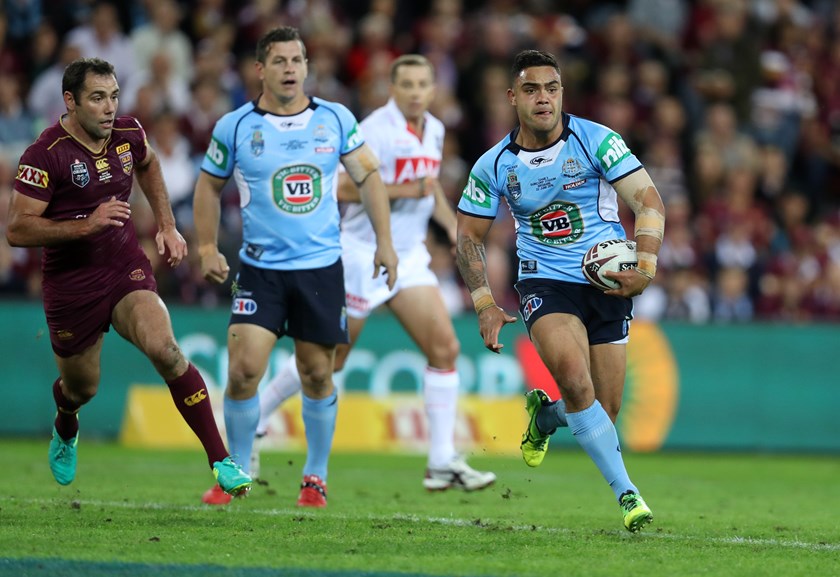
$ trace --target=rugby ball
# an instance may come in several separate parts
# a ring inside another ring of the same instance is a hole
[[[619,272],[637,267],[636,242],[625,239],[610,239],[596,244],[589,248],[583,258],[581,266],[583,275],[590,284],[602,290],[619,288],[619,283],[603,275],[606,271]]]

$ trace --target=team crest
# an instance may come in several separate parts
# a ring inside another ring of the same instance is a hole
[[[265,148],[265,142],[261,130],[255,129],[252,134],[251,145],[251,151],[254,156],[261,156]]]
[[[133,155],[129,150],[124,152],[120,153],[118,157],[122,167],[122,169],[125,174],[130,176],[132,174],[133,164]]]
[[[90,176],[87,165],[83,162],[76,159],[74,163],[70,166],[73,184],[81,188],[85,187],[90,181]]]
[[[516,174],[514,165],[506,168],[507,172],[506,184],[509,196],[513,202],[517,202],[521,196],[522,192],[521,185]]]
[[[319,204],[322,198],[321,182],[322,178],[321,170],[317,167],[312,165],[297,165],[280,169],[274,176],[272,180],[273,188],[273,194],[276,205],[283,211],[293,214],[303,214],[313,211]]]
[[[141,281],[146,278],[145,274],[143,270],[138,268],[134,270],[129,273],[129,279],[133,281]]]
[[[583,172],[583,168],[577,159],[573,158],[569,158],[563,163],[562,170],[562,174],[567,177],[572,178],[576,177]]]

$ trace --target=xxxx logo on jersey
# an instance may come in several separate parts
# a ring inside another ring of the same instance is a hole
[[[532,232],[535,238],[541,242],[551,245],[562,245],[572,243],[580,239],[584,231],[584,223],[579,207],[573,203],[563,202],[554,202],[531,215]]]
[[[321,185],[322,177],[321,171],[318,167],[311,165],[299,165],[283,168],[274,175],[272,184],[274,200],[280,209],[291,214],[302,214],[310,212],[316,208],[322,199],[322,189]]]

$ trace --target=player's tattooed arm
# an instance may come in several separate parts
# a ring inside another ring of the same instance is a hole
[[[470,292],[478,317],[480,333],[488,350],[499,354],[504,346],[499,343],[499,332],[505,324],[515,322],[515,318],[509,315],[496,304],[487,280],[484,240],[494,220],[478,218],[459,213],[458,217],[456,252],[456,262],[463,279]]]

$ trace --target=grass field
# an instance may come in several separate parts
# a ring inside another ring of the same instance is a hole
[[[819,577],[840,574],[840,508],[837,504],[840,461],[836,458],[686,454],[626,454],[631,475],[655,513],[655,522],[643,534],[628,534],[623,528],[619,509],[593,465],[579,450],[552,451],[539,469],[529,469],[519,459],[472,455],[471,464],[497,472],[497,485],[483,492],[428,494],[421,487],[424,457],[383,455],[334,455],[331,461],[328,508],[319,512],[294,508],[302,461],[301,454],[266,453],[263,457],[264,484],[255,487],[250,496],[221,509],[201,505],[199,497],[213,481],[200,452],[129,450],[115,445],[86,442],[82,436],[78,477],[71,487],[60,487],[52,480],[46,462],[47,442],[0,440],[4,466],[0,481],[0,575],[19,577],[48,576],[269,577],[437,575],[442,576],[619,576],[628,575],[789,576]]]

